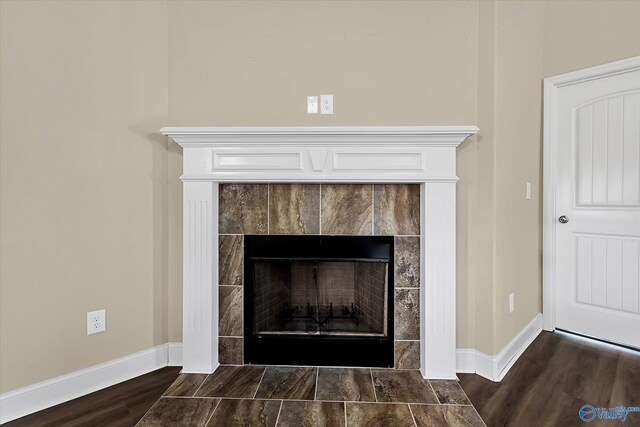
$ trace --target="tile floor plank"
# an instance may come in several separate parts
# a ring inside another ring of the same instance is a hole
[[[376,402],[370,369],[344,368],[319,368],[317,387],[316,400],[337,401],[363,401]]]
[[[372,373],[377,400],[379,402],[416,403],[420,403],[435,404],[439,403],[437,398],[430,386],[428,381],[423,379],[419,371],[415,370],[372,370]]]
[[[222,399],[215,412],[206,426],[213,427],[275,427],[282,401],[278,400],[236,399]]]
[[[255,397],[258,398],[279,399],[300,400],[314,400],[317,368],[276,367],[274,366],[267,367]]]
[[[208,376],[196,394],[197,397],[246,398],[253,398],[265,371],[265,367],[251,366],[220,366],[214,373]]]
[[[296,401],[285,400],[280,411],[277,427],[345,427],[345,412],[344,403],[340,402],[330,402]]]

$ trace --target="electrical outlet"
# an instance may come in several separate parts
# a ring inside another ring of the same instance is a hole
[[[515,299],[514,294],[513,292],[509,294],[509,313],[511,313],[514,311],[515,307]]]
[[[93,311],[87,313],[87,335],[89,335],[106,331],[106,309],[101,309],[103,310]]]
[[[333,114],[333,95],[331,94],[322,94],[324,95],[320,95],[320,113],[323,114]]]
[[[526,194],[525,196],[527,200],[530,200],[532,196],[531,182],[526,182]]]
[[[318,96],[307,96],[307,113],[310,114],[317,114],[318,112]]]

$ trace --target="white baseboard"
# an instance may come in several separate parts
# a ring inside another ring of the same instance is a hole
[[[168,342],[168,366],[182,366],[183,359],[182,356],[182,342]]]
[[[456,352],[456,371],[462,373],[475,373],[492,381],[501,381],[513,365],[527,348],[542,331],[542,314],[538,314],[534,319],[519,332],[497,355],[493,356],[485,354],[475,349],[465,348],[458,348]]]
[[[0,424],[4,423],[41,410],[99,390],[167,366],[169,359],[169,351],[171,343],[166,343],[161,345],[144,350],[116,359],[49,380],[0,395]],[[180,344],[180,359],[181,357],[181,342]]]
[[[166,366],[182,366],[182,342],[170,342],[88,368],[0,395],[0,424],[4,423],[139,376]],[[497,356],[487,355],[474,349],[464,348],[457,349],[456,360],[457,373],[475,373],[493,381],[500,381],[515,362],[542,330],[542,315],[538,314]]]

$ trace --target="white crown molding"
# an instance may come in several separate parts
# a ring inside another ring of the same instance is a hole
[[[84,369],[80,370],[0,395],[0,424],[4,423],[85,395],[167,366],[169,344],[166,343]]]
[[[551,77],[545,78],[545,84],[549,84],[557,88],[569,85],[580,83],[586,81],[624,73],[632,72],[640,68],[640,56],[636,56],[630,58],[571,72]]]
[[[496,356],[488,355],[472,348],[458,348],[456,351],[456,371],[460,373],[475,373],[492,381],[498,382],[501,381],[515,363],[528,347],[542,331],[542,314],[537,314]]]
[[[457,146],[466,138],[478,132],[478,128],[474,126],[407,126],[403,127],[371,126],[362,126],[358,127],[165,127],[159,130],[163,134],[168,136],[181,146],[185,148],[190,147],[216,146],[227,143],[250,146],[272,144],[283,147],[292,145],[317,146],[342,146],[346,144],[354,146],[381,146],[388,147],[400,144],[406,146]]]

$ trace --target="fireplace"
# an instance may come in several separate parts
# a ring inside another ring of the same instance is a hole
[[[394,367],[393,257],[394,238],[387,236],[311,236],[245,235],[244,264],[245,273],[244,328],[244,362],[253,364]]]
[[[419,187],[419,219],[416,233],[408,233],[419,246],[417,281],[396,281],[394,322],[396,339],[396,357],[409,353],[412,366],[419,366],[424,378],[454,379],[456,375],[456,231],[456,146],[479,130],[474,126],[437,126],[374,127],[172,127],[160,129],[183,148],[183,352],[183,373],[212,373],[222,363],[247,364],[243,357],[243,326],[237,322],[220,322],[228,307],[236,307],[241,298],[242,272],[235,274],[235,265],[241,272],[242,261],[225,263],[221,254],[232,253],[243,245],[243,237],[250,234],[282,234],[270,217],[272,199],[261,188],[255,191],[267,201],[249,217],[242,217],[234,231],[223,231],[227,224],[219,211],[222,187],[231,183],[264,185],[289,184],[376,184],[411,184]],[[356,229],[346,233],[330,231],[336,222],[321,220],[320,228],[296,230],[291,234],[321,234],[393,235],[397,246],[406,243],[407,233],[389,228],[383,221],[393,215],[377,216],[382,211],[395,213],[396,205],[373,195],[373,208],[349,217],[349,202],[343,202],[339,211],[323,209],[325,193],[321,190],[320,208],[289,204],[288,209],[295,214],[317,211],[341,213],[355,221]],[[239,358],[233,362],[223,362],[230,353]],[[396,253],[396,269],[412,270],[400,264]],[[224,283],[223,273],[235,279]],[[249,231],[246,226],[256,226],[258,232]],[[236,211],[246,212],[240,205]],[[294,224],[299,229],[305,224]],[[387,317],[387,328],[392,326]]]

